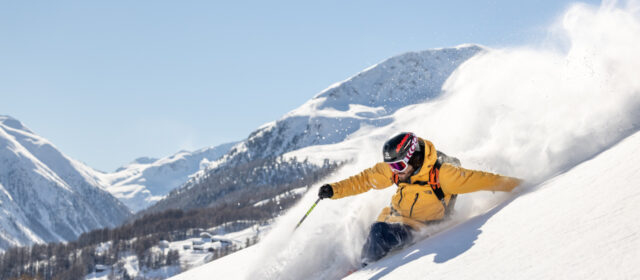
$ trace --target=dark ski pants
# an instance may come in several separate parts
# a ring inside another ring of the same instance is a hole
[[[362,250],[361,259],[363,267],[372,262],[374,262],[380,259],[393,249],[398,248],[410,243],[412,237],[411,228],[405,225],[396,223],[392,224],[383,222],[375,222],[372,226],[368,237]]]

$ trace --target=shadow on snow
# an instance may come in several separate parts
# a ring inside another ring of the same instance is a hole
[[[370,279],[380,279],[398,268],[428,255],[435,254],[434,263],[444,263],[462,254],[470,249],[475,243],[478,237],[482,232],[481,227],[494,215],[518,197],[531,191],[530,190],[508,199],[484,214],[474,217],[426,239],[405,249],[401,252],[384,260],[367,269],[382,269],[370,277]]]

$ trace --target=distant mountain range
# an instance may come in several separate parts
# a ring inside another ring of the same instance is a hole
[[[194,152],[182,151],[168,157],[160,159],[140,158],[125,167],[119,168],[116,172],[103,174],[99,175],[106,183],[109,186],[107,190],[124,203],[133,211],[137,212],[146,208],[163,198],[172,190],[182,185],[188,180],[190,176],[209,164],[210,161],[216,160],[228,152],[231,147],[237,143],[229,143],[213,147],[205,148]]]

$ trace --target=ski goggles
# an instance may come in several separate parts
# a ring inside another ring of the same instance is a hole
[[[395,173],[399,173],[404,171],[408,168],[409,164],[409,162],[413,154],[417,149],[418,145],[418,139],[415,135],[411,140],[411,145],[404,158],[400,160],[392,162],[386,162],[392,170]],[[402,141],[401,143],[398,147],[398,151],[399,151],[402,145]]]
[[[408,166],[408,161],[406,161],[403,159],[395,162],[387,162],[387,163],[394,173],[398,173],[402,172],[406,170]]]

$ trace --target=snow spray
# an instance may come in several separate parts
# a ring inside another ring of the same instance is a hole
[[[444,94],[438,104],[430,104],[433,114],[446,117],[428,118],[413,123],[417,134],[431,132],[433,143],[445,143],[447,151],[461,158],[467,167],[486,169],[526,178],[528,181],[539,182],[593,156],[598,152],[616,143],[640,128],[640,80],[638,76],[640,63],[640,20],[637,2],[628,3],[625,9],[617,8],[614,2],[606,2],[599,8],[582,4],[572,6],[552,29],[551,37],[540,46],[490,50],[469,60],[459,67],[443,86]]]

